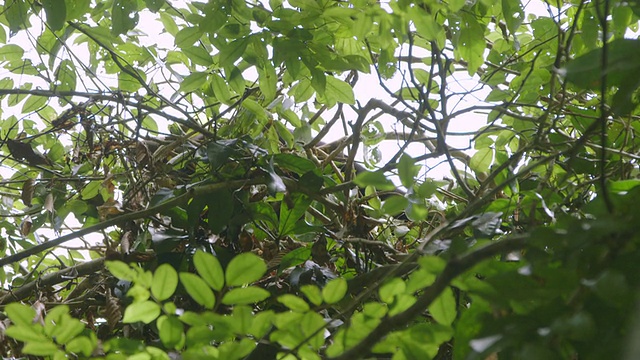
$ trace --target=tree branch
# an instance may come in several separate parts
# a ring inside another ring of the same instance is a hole
[[[426,288],[411,307],[403,312],[391,317],[384,318],[379,325],[357,344],[338,356],[330,359],[333,360],[350,360],[359,358],[369,353],[371,348],[385,336],[394,330],[407,326],[413,319],[426,310],[431,303],[446,289],[455,278],[481,262],[494,256],[517,250],[523,248],[527,243],[529,236],[528,234],[518,234],[509,238],[496,242],[472,252],[459,258],[454,258],[450,260],[445,268],[432,285]]]

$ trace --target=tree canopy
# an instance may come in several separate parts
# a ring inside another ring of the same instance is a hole
[[[455,0],[445,1],[230,0],[190,1],[148,0],[4,0],[0,13],[0,284],[0,354],[11,358],[260,359],[611,359],[640,357],[639,277],[640,247],[638,108],[640,42],[637,38],[640,5],[635,1],[604,0],[586,1]]]

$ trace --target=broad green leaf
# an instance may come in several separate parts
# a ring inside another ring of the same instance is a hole
[[[208,195],[209,200],[208,205],[208,224],[211,231],[217,234],[221,233],[228,225],[234,214],[234,195],[230,190],[222,189]]]
[[[0,47],[0,61],[10,61],[21,60],[25,51],[20,46],[13,44],[8,44]]]
[[[322,290],[322,294],[324,301],[328,304],[335,304],[342,300],[345,296],[347,292],[348,288],[348,284],[344,278],[337,278],[330,281],[326,284]]]
[[[7,328],[5,332],[6,335],[20,341],[27,343],[28,342],[38,342],[47,341],[48,339],[41,331],[42,328],[32,324],[27,325],[14,325]]]
[[[237,39],[229,43],[220,50],[219,55],[219,62],[220,66],[226,68],[232,66],[237,59],[241,57],[244,53],[251,40],[248,36],[243,38]]]
[[[296,193],[290,196],[291,200],[288,205],[288,201],[283,201],[283,202],[280,208],[280,214],[278,231],[280,236],[292,234],[299,219],[301,219],[311,204],[312,199],[305,195],[300,193]]]
[[[60,322],[56,324],[55,329],[52,334],[52,338],[54,338],[58,344],[64,345],[82,333],[85,329],[85,325],[79,320],[71,317],[68,313],[65,313]]]
[[[317,306],[321,305],[323,301],[322,293],[319,287],[315,285],[304,285],[300,287],[300,291],[304,294],[311,303]]]
[[[153,12],[158,12],[162,7],[165,3],[165,0],[145,0],[145,3],[148,9]]]
[[[185,288],[190,297],[199,304],[203,306],[208,309],[212,309],[215,304],[215,296],[212,290],[202,278],[197,275],[189,273],[181,272],[179,276],[181,282]]]
[[[331,98],[336,100],[336,101],[351,105],[355,104],[355,98],[353,90],[349,84],[343,81],[332,76],[328,76],[326,79],[326,86],[324,95]]]
[[[28,16],[29,4],[24,0],[5,0],[3,9],[2,13],[6,16],[5,17],[8,22],[11,36],[21,30],[29,28],[30,24],[28,20]]]
[[[142,322],[146,324],[150,323],[158,318],[161,313],[161,307],[155,302],[148,300],[146,301],[138,302],[134,302],[128,306],[125,309],[122,321],[124,323],[129,323]]]
[[[254,100],[247,98],[242,102],[242,106],[248,110],[255,115],[258,119],[263,120],[268,120],[268,118],[265,110],[259,103]]]
[[[137,278],[137,272],[133,269],[127,264],[123,262],[119,261],[105,261],[105,266],[110,273],[120,280],[133,281]]]
[[[138,70],[131,66],[127,65],[123,70],[118,73],[118,86],[121,91],[134,92],[142,88],[146,81],[146,76],[144,72]]]
[[[38,356],[49,356],[53,355],[59,351],[59,346],[49,340],[43,340],[45,341],[34,342],[30,342],[26,343],[22,349],[22,352],[26,354]]]
[[[34,309],[27,305],[22,304],[18,303],[10,303],[4,309],[7,315],[15,325],[22,326],[29,326],[33,323],[36,313]]]
[[[160,338],[164,346],[168,348],[174,348],[181,342],[184,335],[184,330],[182,322],[175,316],[171,315],[163,315],[158,318],[157,323]]]
[[[222,299],[222,303],[226,305],[247,305],[256,303],[267,299],[271,294],[270,292],[264,289],[253,286],[248,287],[232,289],[225,294]]]
[[[65,0],[66,7],[66,20],[69,21],[78,19],[84,17],[90,9],[91,0]]]
[[[467,72],[472,76],[483,63],[483,56],[486,44],[484,37],[484,28],[471,15],[464,15],[460,24],[460,32],[458,40],[453,51],[463,59],[468,62]]]
[[[258,69],[259,79],[259,86],[265,98],[265,103],[269,103],[275,98],[277,89],[277,84],[278,80],[275,68],[273,66],[270,61],[265,61],[263,67]]]
[[[54,90],[59,91],[75,91],[76,87],[76,69],[74,64],[70,60],[64,59],[66,60],[61,61],[55,73],[56,79],[56,83],[54,86]]]
[[[252,253],[244,253],[236,256],[231,260],[227,267],[225,275],[227,286],[240,286],[252,283],[260,279],[267,272],[267,266],[261,258]]]
[[[52,31],[57,31],[63,28],[66,20],[66,4],[65,0],[43,0],[41,2],[46,14],[47,23]]]
[[[278,267],[280,272],[291,267],[299,265],[310,259],[311,255],[311,249],[308,247],[300,247],[289,252],[282,258]]]
[[[88,357],[93,353],[97,345],[97,341],[94,341],[86,336],[79,336],[69,341],[65,346],[65,350],[72,353],[81,354]]]
[[[231,104],[231,94],[229,90],[227,82],[219,75],[215,73],[211,73],[209,76],[209,81],[216,97],[220,101],[225,104]]]
[[[361,187],[372,186],[379,190],[384,191],[388,191],[396,189],[396,187],[391,180],[386,177],[383,172],[379,171],[372,172],[366,171],[358,174],[354,179],[354,183]]]
[[[34,112],[41,109],[47,104],[49,98],[41,96],[31,95],[26,100],[23,105],[22,109],[22,113],[28,114],[29,113]]]
[[[247,332],[252,335],[256,338],[260,338],[267,334],[272,327],[272,322],[275,314],[271,309],[266,311],[262,311],[253,316],[253,319],[250,330]]]
[[[392,216],[395,216],[402,213],[406,209],[409,204],[408,200],[405,196],[397,195],[391,195],[383,202],[380,211],[385,214]]]
[[[285,294],[278,297],[277,301],[281,303],[291,310],[299,312],[305,312],[310,310],[308,303],[299,297],[291,294]]]
[[[502,6],[502,14],[508,29],[511,34],[515,34],[518,29],[524,20],[525,16],[523,8],[523,3],[519,0],[502,0],[501,4]]]
[[[114,0],[111,12],[112,16],[112,26],[111,33],[115,36],[127,33],[128,31],[133,29],[137,24],[139,19],[139,15],[137,11],[137,2],[134,0]]]
[[[220,263],[214,255],[198,250],[193,257],[195,267],[198,273],[207,284],[216,291],[220,291],[224,285],[224,272]]]
[[[386,303],[390,304],[393,303],[395,298],[400,295],[405,293],[406,285],[405,281],[400,278],[392,278],[381,286],[378,291],[381,300]]]
[[[470,168],[477,173],[487,172],[489,169],[493,161],[493,156],[494,152],[493,149],[487,148],[482,148],[475,153],[471,158],[469,165]]]
[[[151,292],[155,298],[159,301],[163,301],[167,299],[173,295],[177,287],[178,283],[178,275],[175,269],[169,264],[161,264],[156,270],[153,276],[153,281],[151,287]]]
[[[176,35],[179,31],[179,29],[172,15],[171,15],[167,12],[160,12],[160,20],[164,26],[164,30],[175,37]]]
[[[415,163],[414,159],[405,153],[401,157],[398,163],[398,174],[400,178],[401,184],[407,188],[411,188],[415,182],[415,178],[420,170],[420,166]]]
[[[180,91],[187,93],[195,91],[200,89],[207,81],[207,74],[203,72],[194,72],[189,75],[183,79],[183,80],[180,84]]]
[[[195,46],[189,47],[182,47],[182,51],[194,64],[204,66],[209,66],[213,65],[213,59],[210,53],[206,50],[201,47]]]
[[[443,325],[451,325],[457,316],[457,304],[456,299],[450,287],[447,287],[433,302],[429,307],[429,311],[432,317],[439,323]]]
[[[196,42],[202,36],[202,32],[198,28],[194,27],[185,27],[176,34],[175,39],[175,45],[180,48],[188,48],[193,46]]]

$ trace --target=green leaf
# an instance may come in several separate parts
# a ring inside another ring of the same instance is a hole
[[[28,11],[29,7],[28,3],[24,0],[6,0],[3,7],[2,12],[8,22],[9,26],[10,34],[14,34],[21,30],[29,28],[30,24],[28,20]]]
[[[202,279],[213,289],[219,291],[224,287],[224,272],[220,263],[214,255],[198,250],[193,257],[195,267]]]
[[[161,264],[156,270],[153,276],[153,279],[151,287],[151,292],[155,298],[159,301],[163,301],[167,299],[173,295],[177,287],[178,283],[178,275],[175,269],[171,265],[167,264]]]
[[[118,261],[105,261],[105,266],[109,272],[117,278],[121,280],[130,281],[134,281],[137,277],[137,272],[124,262]]]
[[[208,203],[208,222],[210,230],[214,233],[217,234],[221,233],[228,225],[234,213],[234,194],[230,191],[226,189],[220,189],[208,195],[209,202]]]
[[[139,15],[137,11],[137,2],[134,0],[114,0],[111,13],[112,13],[112,26],[111,33],[115,36],[126,33],[130,30],[134,29],[139,19]]]
[[[283,201],[280,210],[279,236],[283,236],[288,235],[293,233],[297,223],[302,217],[311,204],[312,199],[305,195],[300,193],[291,194],[291,201]]]
[[[5,307],[5,311],[7,315],[15,325],[22,326],[29,326],[33,323],[36,313],[34,309],[27,305],[22,304],[18,303],[10,303]]]
[[[157,323],[160,338],[164,346],[168,348],[174,348],[181,342],[184,335],[184,329],[182,324],[176,316],[171,316],[164,315],[158,318]]]
[[[281,303],[293,311],[300,312],[305,312],[310,310],[308,303],[299,297],[291,294],[285,294],[278,297],[277,301]]]
[[[66,312],[60,322],[56,324],[54,332],[52,334],[52,338],[54,338],[58,344],[64,345],[82,333],[85,329],[85,325],[79,320],[73,318]]]
[[[50,356],[55,354],[59,349],[56,344],[49,340],[43,340],[45,341],[34,342],[30,342],[26,343],[22,349],[22,352],[26,354],[38,356]]]
[[[140,89],[146,80],[146,76],[144,72],[139,71],[130,65],[126,65],[123,71],[118,72],[118,84],[119,90],[129,92],[135,92]]]
[[[47,103],[49,98],[41,96],[31,95],[26,100],[23,105],[22,109],[22,113],[26,113],[25,114],[37,111],[37,110],[41,110]]]
[[[409,203],[408,199],[406,197],[399,195],[391,195],[384,201],[380,210],[383,213],[391,216],[395,216],[405,211]]]
[[[219,63],[221,67],[226,68],[232,66],[237,59],[241,57],[244,53],[251,40],[248,36],[243,38],[237,39],[229,43],[220,50],[219,55]]]
[[[201,47],[195,46],[189,47],[183,47],[182,50],[183,53],[188,56],[192,63],[198,65],[205,66],[207,67],[213,65],[213,59],[210,53],[206,50]]]
[[[276,95],[278,78],[274,67],[270,61],[265,61],[264,66],[258,69],[259,79],[259,86],[265,98],[265,103],[269,103],[275,99]]]
[[[59,91],[75,91],[76,87],[76,69],[74,64],[69,60],[66,59],[61,61],[58,67],[55,72],[56,82],[54,86],[54,90]]]
[[[265,110],[259,103],[254,100],[247,98],[242,102],[242,106],[258,117],[258,119],[266,121],[268,118]]]
[[[202,35],[202,32],[196,27],[185,27],[177,33],[174,40],[177,47],[182,48],[186,48],[191,47],[197,42]]]
[[[469,163],[469,167],[477,173],[487,172],[489,169],[493,161],[494,150],[489,148],[482,148],[475,153],[471,158]]]
[[[524,20],[525,16],[523,8],[523,3],[519,0],[502,0],[502,14],[504,17],[505,22],[511,34],[517,33],[516,32]]]
[[[232,289],[224,295],[222,299],[222,303],[226,305],[247,305],[256,303],[267,299],[271,295],[269,291],[255,286],[251,286],[249,287]]]
[[[443,325],[451,325],[457,316],[457,303],[455,297],[451,288],[447,287],[433,302],[428,308],[431,315],[437,322]]]
[[[125,323],[129,323],[142,322],[148,324],[157,319],[161,312],[161,307],[155,302],[148,300],[140,302],[134,302],[126,307],[122,321]]]
[[[231,99],[230,101],[231,95],[228,86],[225,80],[219,75],[215,73],[209,74],[209,80],[214,93],[217,99],[223,103],[228,105],[231,104]]]
[[[413,186],[415,182],[415,177],[419,174],[420,166],[415,164],[415,160],[409,156],[405,152],[401,157],[398,163],[398,174],[400,178],[402,185],[409,189]]]
[[[311,255],[311,249],[308,247],[300,247],[289,252],[284,256],[282,258],[278,267],[279,271],[280,272],[284,270],[301,264],[310,259]]]
[[[473,75],[482,64],[484,60],[484,52],[486,45],[484,37],[484,28],[479,24],[475,18],[470,15],[464,15],[460,24],[460,32],[458,40],[454,48],[454,52],[460,57],[468,62],[467,70],[469,75]]]
[[[154,13],[159,11],[165,3],[165,0],[145,0],[145,3],[148,9]]]
[[[207,81],[207,74],[203,72],[194,72],[189,75],[183,79],[183,80],[180,84],[179,90],[186,93],[192,92],[200,89]]]
[[[260,279],[267,272],[267,266],[261,258],[252,253],[244,253],[236,256],[231,260],[227,267],[225,275],[227,286],[240,286],[252,283]]]
[[[57,31],[63,28],[66,20],[66,5],[65,0],[44,0],[41,2],[46,14],[47,23],[52,31]]]
[[[212,309],[215,304],[215,296],[212,290],[202,278],[197,275],[189,273],[181,272],[179,276],[181,282],[185,288],[190,297],[199,304],[203,306],[208,309]]]
[[[372,186],[379,190],[384,191],[388,191],[396,189],[396,187],[391,180],[386,177],[382,171],[377,171],[373,172],[367,171],[358,174],[353,180],[355,184],[361,187]]]
[[[6,335],[15,339],[16,340],[24,342],[38,342],[47,341],[48,339],[41,331],[41,327],[36,328],[35,325],[30,324],[28,325],[14,325],[7,328],[5,332]]]
[[[322,294],[324,301],[328,304],[333,304],[337,303],[343,299],[347,292],[348,288],[348,284],[344,278],[337,278],[330,281],[326,284],[322,290]]]
[[[334,99],[336,101],[351,105],[355,104],[355,98],[353,90],[351,86],[347,83],[332,76],[328,76],[326,79],[326,86],[324,96]]]
[[[0,47],[0,61],[12,61],[21,60],[24,54],[24,50],[20,46],[13,44],[8,44]]]
[[[81,354],[88,357],[93,353],[98,343],[91,340],[91,339],[85,336],[79,336],[69,341],[65,346],[65,350],[69,352],[77,354]]]

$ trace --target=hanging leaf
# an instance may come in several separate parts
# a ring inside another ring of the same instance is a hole
[[[47,23],[52,31],[57,31],[63,28],[66,20],[67,12],[66,8],[66,4],[65,0],[43,0],[42,5],[45,11],[46,15]]]
[[[35,188],[35,180],[30,178],[31,179],[26,180],[23,184],[21,195],[21,199],[26,206],[31,206],[32,204],[32,199],[34,194]]]

